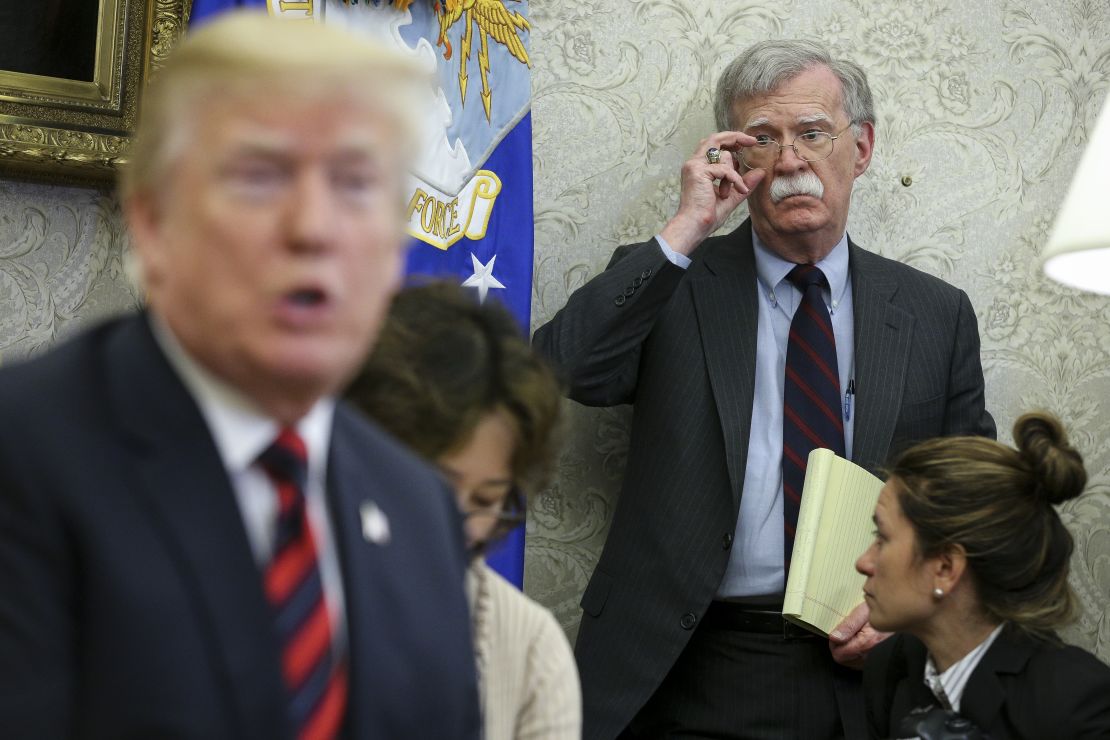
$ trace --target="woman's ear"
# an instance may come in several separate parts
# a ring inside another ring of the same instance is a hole
[[[945,552],[932,558],[930,567],[934,590],[938,589],[944,594],[948,594],[955,590],[964,580],[967,573],[967,557],[966,552],[960,544],[950,546]]]

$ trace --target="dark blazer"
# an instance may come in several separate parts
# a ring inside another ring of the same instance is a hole
[[[572,295],[566,306],[534,335],[534,345],[561,370],[571,398],[588,405],[634,404],[630,449],[623,487],[603,554],[581,601],[584,615],[576,647],[583,688],[586,737],[614,738],[660,685],[715,595],[727,565],[742,492],[753,404],[758,300],[750,223],[746,222],[732,234],[708,239],[694,252],[693,264],[685,271],[668,262],[655,241],[618,249],[607,269]],[[995,434],[995,424],[985,408],[976,318],[966,294],[936,278],[849,244],[855,331],[854,461],[874,471],[893,453],[919,440],[943,434]],[[862,732],[862,705],[857,714]]]
[[[962,698],[959,713],[990,734],[991,740],[1028,740],[1110,738],[1110,667],[1080,648],[1034,639],[1004,628],[969,678]],[[924,644],[912,636],[899,634],[878,645],[868,657],[864,671],[865,701],[871,738],[891,738],[901,721],[912,709],[939,704],[923,681],[927,652]]]
[[[38,359],[0,371],[0,735],[12,739],[91,738],[274,739],[289,738],[278,648],[270,611],[228,476],[199,409],[156,345],[144,316],[112,321]],[[363,418],[340,404],[336,412],[329,456],[327,491],[344,583],[350,676],[346,734],[352,738],[478,737],[475,669],[464,590],[465,555],[457,513],[447,489],[429,469]],[[386,545],[371,544],[361,535],[360,505],[372,500],[388,518],[393,539]]]

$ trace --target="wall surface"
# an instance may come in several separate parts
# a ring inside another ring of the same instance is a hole
[[[121,256],[126,237],[117,201],[110,191],[86,188],[58,187],[0,179],[0,365],[38,352],[76,330],[138,303],[124,274]]]
[[[679,165],[713,129],[711,93],[718,73],[744,45],[767,38],[814,37],[868,69],[878,111],[877,153],[869,171],[857,182],[848,231],[861,245],[938,275],[969,292],[980,320],[989,406],[1007,443],[1014,419],[1025,410],[1045,407],[1063,416],[1092,473],[1090,492],[1061,511],[1077,539],[1072,578],[1085,612],[1065,636],[1110,661],[1110,300],[1061,288],[1041,278],[1036,258],[1110,83],[1110,3],[1105,0],[1021,0],[1017,2],[881,1],[762,2],[754,0],[551,0],[532,4],[536,217],[535,326],[549,319],[574,289],[602,270],[615,246],[652,237],[677,207]],[[567,403],[572,428],[557,482],[532,505],[526,564],[526,590],[553,609],[572,637],[579,621],[578,600],[601,550],[622,475],[628,441],[626,408],[594,410]]]
[[[751,0],[547,0],[531,4],[537,227],[534,323],[546,322],[573,290],[602,269],[614,247],[655,234],[677,205],[678,167],[712,126],[711,91],[719,70],[746,44],[770,37],[812,36],[867,67],[879,112],[877,154],[869,172],[858,181],[849,229],[855,240],[874,251],[909,262],[969,291],[983,334],[988,400],[1006,442],[1012,422],[1021,411],[1042,406],[1063,415],[1093,474],[1090,492],[1061,511],[1077,538],[1072,580],[1084,605],[1083,616],[1064,636],[1110,660],[1110,300],[1059,288],[1040,277],[1036,257],[1110,83],[1110,0],[1023,0],[1016,2],[922,0],[911,10],[902,2]],[[117,202],[106,192],[0,180],[0,364],[17,360],[102,317],[136,305],[122,270],[123,228]],[[601,550],[623,469],[627,445],[628,409],[586,410],[568,402],[569,438],[557,482],[534,502],[530,515],[525,588],[552,609],[573,637],[579,620],[578,600]]]

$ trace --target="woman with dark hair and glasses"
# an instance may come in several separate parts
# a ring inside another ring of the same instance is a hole
[[[553,616],[491,570],[480,557],[486,546],[524,521],[526,495],[540,488],[548,479],[556,452],[555,437],[561,396],[554,375],[531,350],[511,315],[494,304],[479,305],[472,294],[454,284],[436,283],[406,289],[396,296],[374,351],[348,392],[350,399],[396,437],[439,467],[455,490],[465,519],[466,540],[473,556],[468,578],[486,740],[518,738],[579,738],[581,730],[581,696],[573,653]]]
[[[1068,442],[1062,424],[1049,414],[1035,413],[1018,418],[1013,431],[1017,449],[980,437],[947,437],[920,443],[902,454],[891,470],[875,511],[876,540],[857,562],[857,569],[867,577],[864,590],[874,628],[899,633],[874,648],[863,669],[867,712],[873,738],[902,737],[919,734],[921,713],[905,721],[911,710],[931,706],[963,715],[950,721],[969,721],[993,739],[1110,738],[1110,668],[1085,651],[1060,643],[1054,631],[1075,617],[1075,597],[1067,581],[1073,540],[1052,506],[1079,496],[1088,480],[1081,456]],[[949,737],[976,737],[966,732]]]

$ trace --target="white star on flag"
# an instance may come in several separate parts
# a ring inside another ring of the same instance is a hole
[[[473,265],[474,274],[466,279],[462,284],[463,287],[477,287],[480,302],[484,303],[490,288],[505,289],[504,285],[492,275],[496,256],[492,256],[487,264],[482,264],[472,252],[471,256]]]

